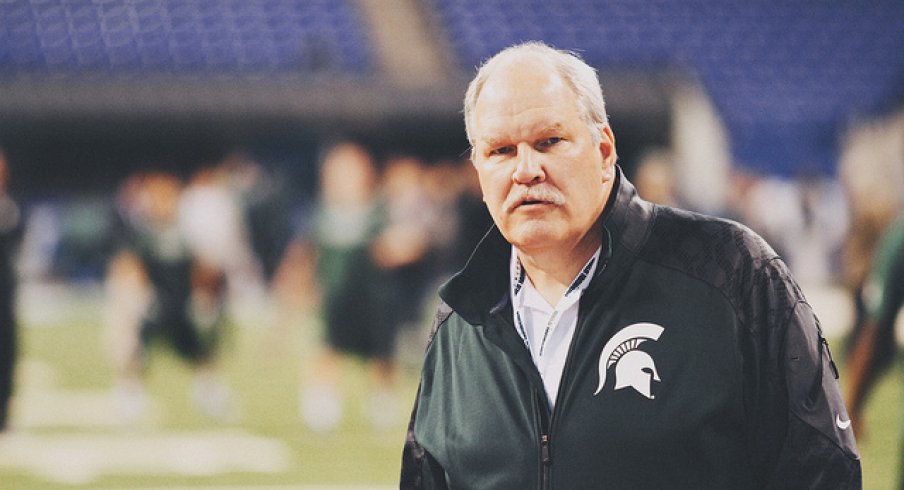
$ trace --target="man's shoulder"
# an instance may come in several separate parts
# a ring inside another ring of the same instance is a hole
[[[763,238],[744,225],[731,220],[674,208],[657,206],[653,223],[649,235],[638,255],[639,259],[651,264],[676,270],[721,289],[738,289],[735,293],[740,294],[744,284],[748,284],[765,270],[775,266],[779,256]]]
[[[453,309],[444,301],[440,300],[437,306],[433,321],[428,338],[428,344],[432,342],[440,328],[449,318],[453,314]]]
[[[670,207],[657,206],[654,222],[643,250],[644,255],[652,260],[658,257],[667,258],[677,256],[683,259],[695,259],[699,261],[735,259],[735,260],[768,261],[778,256],[768,243],[750,228],[733,220]]]

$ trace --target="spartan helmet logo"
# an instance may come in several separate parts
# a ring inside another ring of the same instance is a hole
[[[651,393],[651,381],[661,381],[652,357],[645,352],[637,350],[638,346],[648,340],[657,341],[665,328],[652,323],[638,323],[627,326],[614,335],[606,344],[601,353],[599,364],[599,385],[594,395],[599,394],[605,385],[608,369],[615,365],[615,391],[629,386],[633,388],[640,394],[650,399],[655,398]]]

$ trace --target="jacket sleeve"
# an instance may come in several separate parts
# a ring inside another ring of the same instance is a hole
[[[408,428],[402,459],[400,483],[400,490],[442,490],[447,488],[445,471],[442,467],[417,440],[415,433],[415,427],[421,394],[421,386],[419,386]],[[428,348],[433,341],[438,330],[442,324],[451,314],[451,308],[442,301],[438,308],[428,339]],[[424,362],[429,362],[426,357]]]
[[[403,452],[400,483],[400,490],[436,490],[447,489],[445,473],[441,466],[418,442],[415,437],[414,428],[416,420],[420,390],[417,395],[408,428],[406,440]]]
[[[766,424],[784,424],[784,427],[767,429],[778,436],[777,454],[767,457],[771,464],[766,489],[807,489],[858,490],[862,488],[860,462],[852,427],[837,381],[838,374],[826,341],[811,307],[801,298],[792,304],[785,328],[779,330],[776,346],[780,348],[771,359],[776,369],[776,395],[787,395],[787,399],[771,403],[786,409],[776,419]]]

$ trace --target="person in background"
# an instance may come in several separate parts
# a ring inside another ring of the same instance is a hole
[[[260,263],[252,248],[246,214],[242,204],[241,194],[234,181],[241,180],[239,176],[242,167],[234,165],[233,160],[228,159],[216,165],[196,170],[179,197],[177,216],[178,231],[193,260],[196,278],[194,291],[198,294],[198,307],[205,307],[211,319],[228,302],[234,314],[244,304],[259,304],[265,295],[266,286]]]
[[[652,203],[674,207],[681,207],[682,202],[679,198],[672,159],[669,153],[662,149],[655,149],[645,154],[638,165],[633,179],[640,197]]]
[[[464,269],[440,288],[441,303],[429,341],[403,455],[401,489],[565,488],[656,489],[860,489],[860,460],[828,347],[813,312],[784,263],[760,237],[737,223],[651,203],[640,198],[617,164],[616,146],[596,72],[576,55],[532,41],[503,50],[482,65],[466,92],[463,117],[484,199],[496,226],[479,244]]]
[[[860,325],[855,329],[856,335],[847,363],[851,381],[848,387],[847,398],[853,420],[857,421],[856,430],[860,434],[867,426],[863,413],[870,395],[876,383],[892,364],[898,350],[895,328],[897,319],[904,304],[904,214],[888,226],[882,234],[877,247],[871,271],[862,290],[864,310]],[[904,488],[904,472],[899,477],[899,488]],[[904,469],[904,461],[899,468]]]
[[[399,155],[386,160],[382,171],[380,204],[385,213],[384,225],[374,243],[373,255],[378,264],[386,273],[389,300],[391,304],[392,321],[401,329],[421,319],[423,302],[431,275],[430,265],[433,260],[434,241],[441,208],[435,199],[435,193],[429,192],[426,184],[429,172],[421,160],[413,156]]]
[[[183,183],[176,177],[163,172],[135,175],[122,186],[119,205],[125,232],[124,246],[111,258],[105,282],[107,301],[105,316],[107,338],[117,370],[117,379],[114,391],[124,422],[130,424],[142,422],[147,416],[149,401],[144,385],[150,343],[155,340],[164,340],[193,367],[194,377],[190,393],[193,404],[204,414],[216,420],[228,421],[238,416],[230,390],[218,372],[216,361],[225,319],[223,299],[226,281],[223,271],[214,263],[193,254],[179,219],[183,205]]]
[[[0,149],[0,432],[4,431],[9,425],[10,403],[14,387],[15,367],[17,356],[18,338],[17,334],[18,326],[15,304],[17,279],[14,264],[14,257],[21,234],[21,217],[19,208],[9,193],[10,169],[5,155]]]
[[[373,381],[373,390],[366,409],[373,427],[384,428],[392,425],[398,411],[396,393],[398,371],[394,353],[397,328],[392,307],[393,291],[387,269],[404,261],[407,251],[404,239],[401,247],[396,239],[408,237],[404,229],[395,234],[381,235],[386,227],[385,211],[378,198],[379,175],[372,155],[363,146],[345,141],[333,147],[325,154],[321,169],[321,199],[314,233],[318,282],[321,293],[321,315],[326,328],[323,349],[312,362],[301,393],[300,410],[302,420],[312,431],[324,433],[335,430],[341,422],[345,406],[341,387],[343,366],[348,357],[357,357],[366,361]]]
[[[854,317],[846,340],[845,349],[848,356],[860,337],[860,329],[869,323],[866,319],[868,314],[864,291],[874,265],[877,245],[882,235],[904,208],[904,200],[900,194],[896,179],[889,179],[883,171],[864,172],[848,158],[841,161],[839,170],[850,207],[850,219],[847,234],[841,253],[842,274],[841,278],[854,306]]]

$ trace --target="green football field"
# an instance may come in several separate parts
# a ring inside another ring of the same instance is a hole
[[[190,370],[166,349],[156,348],[151,355],[148,384],[153,400],[149,418],[142,424],[122,425],[112,399],[113,370],[105,349],[100,307],[90,299],[74,301],[63,313],[41,315],[21,330],[21,348],[12,429],[0,437],[0,489],[200,489],[215,490],[262,489],[373,489],[396,488],[407,414],[416,389],[419,341],[408,342],[400,391],[401,404],[395,428],[376,430],[367,423],[368,378],[365,367],[354,361],[348,363],[343,388],[347,398],[345,416],[339,430],[327,435],[312,433],[301,424],[298,414],[299,388],[306,360],[317,352],[320,325],[314,317],[297,317],[291,324],[267,328],[233,327],[224,345],[221,366],[239,404],[235,420],[223,423],[205,418],[192,407],[188,394],[192,378]],[[868,435],[859,439],[864,471],[864,488],[875,490],[894,489],[899,452],[902,388],[901,376],[886,376],[868,406]]]
[[[0,489],[89,488],[93,489],[158,488],[210,489],[299,488],[397,488],[398,472],[410,404],[416,389],[416,368],[411,364],[403,371],[396,427],[378,430],[367,424],[368,377],[365,367],[352,359],[345,368],[343,391],[347,396],[345,416],[338,430],[326,435],[307,431],[298,415],[299,389],[306,360],[317,352],[320,325],[315,318],[300,316],[287,325],[269,328],[231,327],[224,342],[220,363],[222,372],[232,389],[238,410],[233,420],[219,423],[200,414],[190,402],[191,369],[167,349],[157,345],[151,352],[147,384],[152,400],[149,416],[140,424],[123,424],[112,395],[114,371],[106,349],[101,312],[94,293],[67,299],[69,310],[53,314],[38,312],[36,320],[20,329],[20,355],[10,431],[0,436]]]

